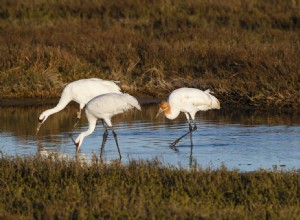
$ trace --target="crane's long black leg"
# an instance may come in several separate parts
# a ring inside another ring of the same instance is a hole
[[[72,132],[76,129],[75,128],[77,125],[81,117],[81,108],[78,113],[77,111],[77,114],[76,121],[73,127],[71,132]]]
[[[100,154],[100,157],[102,160],[103,150],[107,139],[108,133],[107,127],[104,121],[105,120],[101,120],[104,128],[104,130],[102,142]]]
[[[117,147],[119,153],[120,161],[122,157],[121,155],[120,150],[118,143],[117,136],[117,135],[111,126],[111,130],[113,134]]]
[[[193,128],[191,123],[189,123],[190,136],[191,148],[193,145],[192,136],[192,132],[196,130],[197,130],[197,128],[196,124],[194,120],[192,120],[193,123]]]
[[[190,126],[190,131],[191,131],[190,136],[191,145],[190,154],[190,168],[192,168],[193,162],[193,148],[192,133],[193,131],[197,130],[197,127],[194,119],[193,122],[194,127],[192,128]],[[191,130],[192,129],[192,132]]]
[[[175,147],[178,142],[183,138],[189,134],[193,132],[193,130],[191,125],[189,122],[189,129],[190,127],[189,131],[177,139],[172,143],[171,142],[170,146],[173,150],[177,151],[179,150]]]
[[[107,139],[108,133],[107,129],[106,127],[103,134],[103,138],[101,147],[100,158],[102,158],[103,152],[104,147]]]
[[[179,150],[175,147],[178,142],[183,138],[189,134],[190,134],[191,143],[191,147],[193,145],[192,142],[192,132],[196,130],[197,128],[197,127],[194,120],[193,119],[194,128],[192,125],[189,119],[188,120],[188,116],[187,118],[189,123],[189,131],[174,141],[174,142],[170,144],[170,148],[171,148],[176,151],[177,151]],[[191,118],[190,114],[187,113],[190,118]]]
[[[72,132],[74,132],[75,128],[77,125],[80,119],[81,118],[76,118],[76,121],[71,131]]]
[[[190,138],[191,148],[193,146],[192,133],[191,129],[190,131]]]
[[[190,162],[190,168],[192,168],[193,162],[193,145],[191,145],[190,154],[190,159],[189,164]]]
[[[194,128],[193,126],[193,131],[197,130],[197,126],[195,122],[195,120],[193,120]]]

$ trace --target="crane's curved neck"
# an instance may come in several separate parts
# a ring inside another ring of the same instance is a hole
[[[89,126],[88,130],[85,131],[80,134],[77,139],[79,140],[74,142],[76,142],[80,141],[80,146],[82,142],[85,137],[89,135],[94,131],[95,127],[96,126],[93,127]]]
[[[56,107],[49,109],[45,111],[44,112],[45,115],[49,116],[62,110],[65,106],[56,106]]]
[[[43,122],[42,123],[51,115],[60,111],[65,108],[67,104],[72,100],[68,99],[65,99],[61,98],[58,104],[53,108],[49,109],[45,111],[39,116],[39,120]]]
[[[95,118],[88,118],[89,124],[89,125],[88,129],[80,134],[75,141],[75,142],[79,144],[79,148],[80,147],[82,143],[84,138],[89,135],[93,132],[96,126],[96,123],[97,119]]]
[[[165,115],[167,118],[172,120],[178,117],[178,116],[180,112],[179,110],[173,107],[168,103],[168,108],[164,111]]]

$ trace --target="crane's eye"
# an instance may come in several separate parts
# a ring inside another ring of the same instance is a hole
[[[44,119],[46,117],[43,117],[43,119],[38,119],[39,123],[42,123]]]

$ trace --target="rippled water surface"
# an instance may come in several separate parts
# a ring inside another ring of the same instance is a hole
[[[249,171],[261,168],[267,169],[300,169],[300,118],[299,113],[278,113],[254,111],[245,111],[228,108],[197,113],[197,120],[198,129],[193,134],[193,147],[191,147],[189,134],[177,144],[178,153],[171,149],[169,144],[188,130],[188,126],[184,114],[172,121],[167,119],[162,116],[155,118],[158,109],[157,105],[142,105],[142,111],[131,111],[114,117],[112,121],[117,134],[123,161],[125,163],[132,159],[141,159],[150,160],[158,158],[165,164],[183,167],[187,167],[195,163],[199,166],[216,168],[223,164],[231,169],[236,168],[242,171]],[[71,105],[62,111],[51,116],[42,126],[37,140],[35,136],[35,131],[39,114],[46,109],[53,106],[15,108],[10,107],[0,108],[0,151],[5,155],[20,156],[27,155],[57,153],[63,157],[75,157],[75,147],[69,135],[75,121],[77,106]],[[79,156],[88,160],[94,155],[99,156],[103,130],[102,124],[99,122],[94,132],[89,136],[85,138],[80,151]],[[113,136],[110,131],[104,150],[104,160],[118,159],[118,153]],[[83,113],[82,119],[72,134],[75,138],[83,131],[87,129],[87,121]]]

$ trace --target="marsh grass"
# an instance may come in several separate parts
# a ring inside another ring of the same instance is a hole
[[[277,170],[270,171],[260,170],[249,173],[238,172],[237,170],[229,171],[224,166],[214,170],[209,168],[205,169],[195,166],[190,169],[178,168],[165,166],[157,160],[149,161],[131,161],[125,165],[116,161],[111,163],[103,163],[95,156],[89,164],[73,160],[59,159],[58,155],[52,155],[47,158],[43,158],[39,156],[32,156],[23,158],[17,157],[1,156],[0,188],[0,216],[5,218],[42,219],[64,219],[68,218],[81,219],[97,219],[101,218],[114,219],[215,219],[296,219],[300,216],[299,171],[293,171],[285,172]]]
[[[287,1],[273,0],[261,1],[257,0],[203,1],[192,0],[176,1],[105,0],[101,1],[60,1],[38,0],[33,2],[28,0],[20,1],[3,0],[0,9],[0,98],[56,98],[60,96],[63,86],[67,83],[80,78],[96,77],[121,81],[123,91],[145,96],[165,97],[171,90],[184,86],[196,87],[202,89],[211,88],[224,104],[227,102],[247,105],[298,108],[300,101],[299,75],[300,63],[300,0]]]

